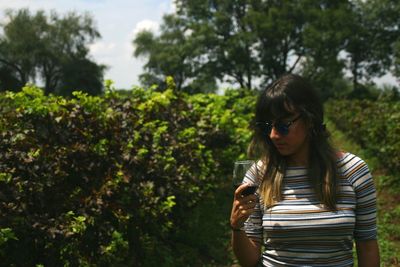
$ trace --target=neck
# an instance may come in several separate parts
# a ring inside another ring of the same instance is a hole
[[[308,165],[308,159],[294,159],[290,157],[287,159],[287,163],[289,167],[307,167]]]
[[[293,154],[288,156],[287,159],[287,163],[289,167],[308,167],[309,161],[309,147],[307,142],[300,150]]]

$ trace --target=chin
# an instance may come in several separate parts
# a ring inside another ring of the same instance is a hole
[[[278,153],[282,156],[289,156],[293,154],[291,151],[289,151],[282,149],[281,150],[277,149]]]

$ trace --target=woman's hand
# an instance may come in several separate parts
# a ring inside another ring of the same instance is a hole
[[[243,189],[244,190],[250,185],[248,184],[241,184],[236,190],[234,194],[234,198],[233,205],[231,213],[230,222],[232,228],[236,229],[240,229],[249,216],[254,212],[254,208],[256,204],[257,197],[253,194],[252,194],[248,196],[242,196]]]

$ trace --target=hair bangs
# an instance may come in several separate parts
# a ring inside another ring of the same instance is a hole
[[[264,97],[258,107],[256,117],[257,121],[274,121],[291,116],[291,115],[297,111],[291,100],[285,94],[275,95],[271,94],[267,93]]]

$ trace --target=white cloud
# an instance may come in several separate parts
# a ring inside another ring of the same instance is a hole
[[[399,86],[400,84],[400,79],[398,79],[391,74],[392,73],[388,73],[383,76],[378,78],[374,78],[373,81],[378,84],[381,85],[395,86]]]
[[[176,9],[176,4],[175,0],[169,0],[161,2],[159,6],[159,10],[161,15],[167,14],[176,13],[177,7]]]
[[[170,12],[168,13],[176,13],[177,9],[176,2],[177,1],[171,0],[170,5],[170,9],[169,7]]]
[[[94,57],[107,55],[111,54],[115,51],[116,45],[115,43],[107,43],[99,41],[92,44],[89,47],[90,52]]]
[[[140,31],[146,30],[154,33],[158,32],[159,28],[159,23],[156,21],[146,19],[137,23],[134,28],[131,35],[133,39]]]
[[[4,25],[9,23],[10,22],[10,18],[8,16],[6,17],[7,16],[2,16],[0,19],[1,26],[2,25]]]

